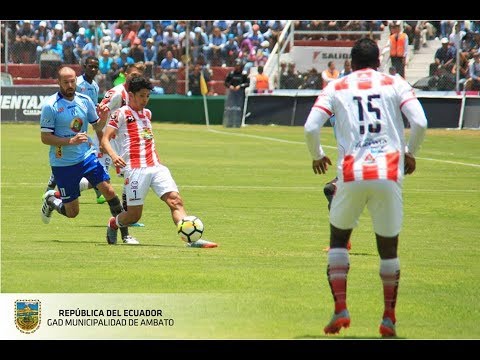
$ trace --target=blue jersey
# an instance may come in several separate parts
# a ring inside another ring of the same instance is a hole
[[[86,132],[88,128],[88,123],[95,124],[98,120],[98,118],[94,104],[88,96],[76,92],[73,101],[66,100],[59,92],[46,98],[42,108],[40,122],[41,132],[50,132],[59,137],[68,138],[74,137],[78,132]],[[79,163],[88,157],[95,149],[87,142],[76,145],[60,146],[50,146],[49,158],[51,166],[71,166]]]
[[[81,75],[77,77],[76,85],[77,83],[76,90],[76,91],[86,95],[89,96],[95,105],[98,104],[99,96],[99,87],[97,83],[96,83],[94,79],[91,84],[85,79],[84,75]]]

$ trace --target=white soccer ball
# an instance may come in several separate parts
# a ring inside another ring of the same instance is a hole
[[[194,242],[198,240],[202,237],[204,229],[203,222],[196,216],[191,215],[185,217],[177,223],[177,231],[183,241],[190,243]]]

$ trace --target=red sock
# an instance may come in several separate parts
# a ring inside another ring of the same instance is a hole
[[[396,302],[400,276],[400,266],[398,257],[393,259],[381,260],[380,265],[380,276],[382,280],[383,285],[384,299],[384,309],[383,318],[389,317],[395,325],[395,321],[396,323],[395,310]]]
[[[329,250],[328,257],[327,276],[335,304],[335,312],[336,314],[346,309],[346,298],[347,276],[349,269],[349,257],[347,249],[343,248],[334,248]]]

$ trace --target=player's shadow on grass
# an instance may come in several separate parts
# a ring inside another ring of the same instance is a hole
[[[322,334],[324,335],[304,335],[295,337],[294,339],[304,339],[308,340],[313,339],[337,340],[354,340],[363,339],[370,340],[368,339],[375,340],[387,340],[404,339],[406,338],[396,336],[398,337],[383,338],[379,335],[380,336],[364,336],[366,337],[358,336],[353,336],[331,335],[326,335]]]
[[[162,247],[166,248],[170,247],[173,248],[177,248],[179,247],[175,245],[153,244],[134,244],[136,245],[128,244],[124,244],[121,242],[115,245],[111,245],[106,243],[106,241],[104,242],[98,242],[75,240],[49,240],[40,242],[51,242],[65,244],[89,244],[97,246],[108,246],[117,247],[119,246],[135,248],[138,247]]]

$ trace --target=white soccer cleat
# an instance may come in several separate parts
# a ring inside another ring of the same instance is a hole
[[[127,235],[122,239],[124,244],[126,244],[135,245],[140,244],[138,240],[130,235]]]
[[[48,203],[47,200],[50,196],[55,196],[55,191],[53,190],[49,190],[47,191],[46,191],[42,198],[43,200],[41,211],[41,214],[42,222],[46,224],[49,224],[51,217],[53,209]]]
[[[198,248],[214,248],[218,246],[216,243],[202,239],[200,239],[195,242],[189,243],[186,244],[187,247]]]

